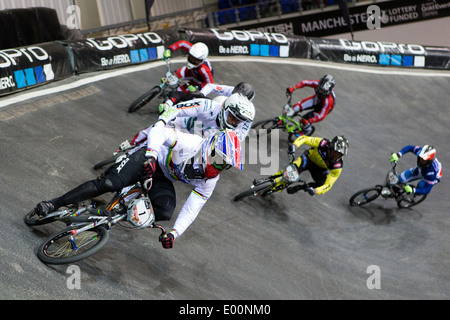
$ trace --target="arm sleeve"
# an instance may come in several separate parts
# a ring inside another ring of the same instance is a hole
[[[210,83],[208,83],[201,89],[200,93],[201,93],[205,96],[206,96],[212,93],[218,95],[225,96],[230,97],[234,88],[233,86],[222,85]]]
[[[162,146],[172,147],[176,145],[177,140],[177,136],[175,130],[170,128],[166,128],[162,122],[159,122],[152,127],[148,129],[147,134],[147,152],[148,156],[153,156],[156,158]]]
[[[298,83],[294,86],[296,90],[297,89],[302,88],[306,86],[308,87],[317,88],[318,84],[318,80],[304,80]]]
[[[188,53],[192,46],[193,45],[189,42],[184,40],[181,40],[174,43],[170,46],[169,45],[169,49],[173,52],[181,49],[187,53]]]
[[[213,75],[211,70],[204,62],[204,64],[200,66],[199,71],[198,69],[199,74],[203,81],[201,84],[201,88],[203,88],[206,84],[210,83],[213,84],[214,82]]]
[[[315,112],[313,113],[313,117],[311,117],[307,120],[311,123],[313,123],[321,121],[326,118],[326,117],[331,110],[333,109],[334,105],[334,101],[333,97],[328,96],[323,102],[323,104],[321,109],[319,112]]]
[[[316,137],[305,136],[301,136],[295,140],[293,144],[298,148],[299,147],[303,144],[310,145],[308,146],[314,147],[318,147],[323,139],[324,138]]]
[[[420,149],[420,147],[411,145],[408,145],[403,148],[397,153],[399,157],[403,156],[406,153],[411,152],[417,154],[417,153]]]
[[[220,176],[215,177],[217,178],[206,180],[203,185],[195,187],[191,193],[187,200],[183,206],[176,220],[172,230],[175,231],[175,238],[181,236],[187,228],[191,225],[198,215],[198,214],[211,195]]]
[[[317,194],[321,195],[327,192],[331,189],[333,185],[336,181],[341,173],[342,169],[333,169],[328,174],[324,184],[323,185],[316,188],[315,189]]]
[[[182,101],[186,101],[198,98],[204,98],[205,96],[204,94],[196,92],[191,92],[175,91],[172,95],[166,102],[170,104],[168,105],[174,105]]]

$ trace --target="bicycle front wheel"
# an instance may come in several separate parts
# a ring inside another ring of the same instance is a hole
[[[128,112],[131,113],[135,112],[147,104],[157,95],[161,92],[161,88],[158,86],[156,86],[141,96],[132,103],[129,107]]]
[[[251,195],[253,195],[258,192],[270,187],[272,185],[272,181],[266,181],[262,183],[255,186],[252,186],[252,188],[238,194],[234,197],[234,201],[238,201],[242,199]]]
[[[374,200],[380,196],[382,188],[381,186],[378,186],[370,188],[361,190],[356,193],[351,197],[349,201],[351,206],[360,206],[368,203]]]
[[[78,229],[72,227],[61,231],[48,239],[39,247],[37,255],[41,261],[47,264],[69,264],[86,258],[100,250],[105,245],[108,240],[109,236],[107,229],[103,226],[99,226],[79,233],[72,234]]]

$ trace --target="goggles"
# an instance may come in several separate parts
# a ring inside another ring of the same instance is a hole
[[[195,66],[201,65],[200,64],[204,61],[201,59],[195,58],[195,57],[189,54],[188,57],[188,62]]]

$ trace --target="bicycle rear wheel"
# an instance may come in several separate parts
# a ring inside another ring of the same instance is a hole
[[[350,205],[355,206],[360,206],[368,203],[374,200],[380,196],[382,188],[381,186],[375,186],[377,187],[368,188],[357,192],[349,199]]]
[[[262,183],[255,186],[252,186],[252,188],[238,194],[234,197],[234,201],[238,201],[242,199],[251,195],[254,195],[255,193],[270,187],[271,186],[273,182],[269,180],[269,181],[262,182]]]
[[[403,197],[398,201],[397,202],[397,206],[400,208],[405,209],[410,208],[422,202],[426,199],[427,195],[414,195],[412,199],[408,199]]]
[[[107,229],[103,226],[99,226],[73,235],[73,232],[76,228],[70,228],[63,230],[47,239],[38,249],[37,255],[41,261],[47,264],[69,264],[86,258],[100,250],[107,242],[109,237]]]
[[[119,154],[115,155],[94,165],[94,170],[95,170],[99,169],[108,164],[114,163],[119,156]]]
[[[158,86],[156,86],[144,94],[142,95],[132,103],[129,107],[128,112],[131,113],[135,112],[151,101],[154,97],[160,93],[162,89]]]

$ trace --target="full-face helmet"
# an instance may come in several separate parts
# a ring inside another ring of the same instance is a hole
[[[221,171],[226,170],[234,166],[239,170],[243,170],[243,165],[240,141],[236,135],[232,130],[222,130],[213,134],[206,138],[202,145],[201,152],[201,161],[205,178],[213,178],[219,175]]]
[[[331,160],[334,162],[339,161],[342,157],[343,156],[347,154],[348,150],[348,140],[343,136],[336,136],[331,140],[330,147],[330,155],[332,158]],[[334,151],[335,155],[334,158],[332,152]]]
[[[236,128],[239,123],[243,122],[248,120],[253,121],[255,114],[255,109],[253,103],[245,96],[241,93],[235,93],[228,97],[225,101],[221,111],[219,112],[218,117],[219,122],[221,129],[232,129]]]
[[[436,152],[437,151],[433,146],[429,145],[424,145],[420,151],[417,155],[418,157],[417,161],[417,165],[420,167],[425,167],[431,164],[435,158]]]
[[[207,59],[209,52],[209,50],[205,43],[199,42],[193,45],[190,49],[188,55],[188,62],[187,66],[190,70],[199,66]]]
[[[323,99],[327,97],[332,91],[335,86],[335,80],[332,75],[327,74],[322,77],[319,81],[318,86],[319,87],[315,88],[315,92],[317,96],[319,99]]]
[[[240,93],[247,97],[250,100],[248,101],[253,101],[253,100],[255,96],[255,91],[252,85],[246,82],[239,82],[234,88],[232,92],[232,94],[236,93]]]

